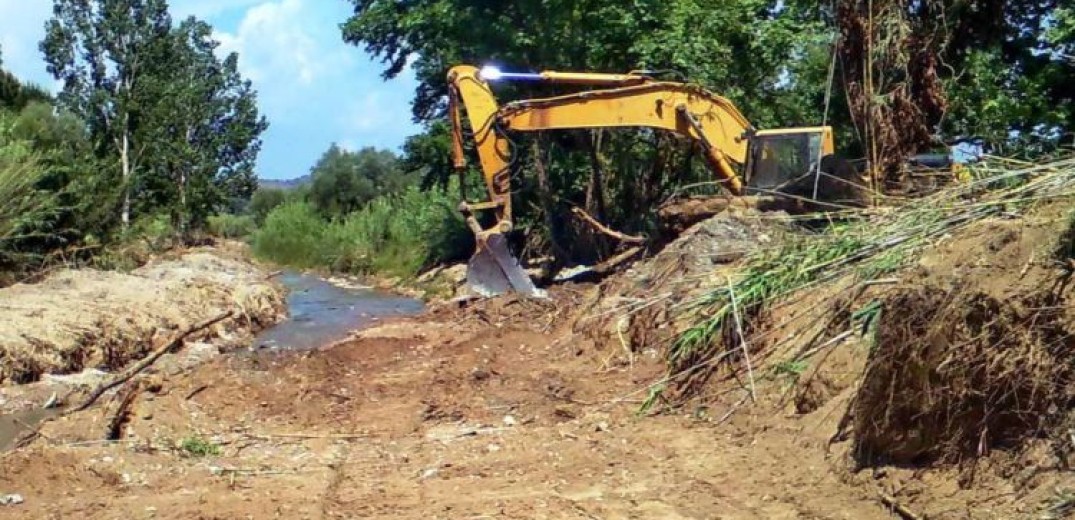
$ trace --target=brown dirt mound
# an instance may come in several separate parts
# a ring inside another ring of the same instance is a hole
[[[157,262],[128,273],[76,270],[58,272],[39,284],[22,284],[0,290],[0,359],[0,385],[33,382],[46,373],[58,374],[75,372],[88,367],[115,369],[143,356],[153,348],[160,334],[167,335],[227,310],[235,310],[237,317],[208,333],[238,339],[277,321],[284,313],[283,296],[260,269],[248,263],[223,257],[208,251],[193,251],[173,260]]]
[[[576,321],[575,332],[600,343],[635,352],[648,348],[666,347],[687,324],[675,322],[674,316],[683,315],[672,310],[703,295],[707,289],[721,284],[732,271],[737,261],[762,248],[771,246],[793,231],[784,213],[765,213],[752,209],[734,207],[694,225],[652,258],[635,265],[621,276],[608,279],[602,283],[589,305],[584,305]]]
[[[1027,296],[1021,299],[1003,301],[980,292],[942,289],[928,286],[899,292],[887,297],[864,379],[852,409],[856,457],[860,464],[878,463],[918,464],[986,455],[991,449],[1014,447],[1047,431],[1062,419],[1061,412],[1072,402],[1075,369],[1069,361],[1075,354],[1075,343],[1065,328],[1062,299],[1051,294]]]

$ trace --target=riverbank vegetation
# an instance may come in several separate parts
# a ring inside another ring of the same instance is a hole
[[[393,152],[369,148],[350,152],[333,144],[311,170],[309,186],[293,191],[261,190],[253,196],[252,209],[255,218],[264,213],[260,228],[250,237],[254,252],[259,258],[294,267],[336,271],[362,275],[373,274],[406,278],[414,277],[423,269],[441,263],[464,258],[471,252],[472,239],[456,209],[458,189],[435,186],[422,189],[418,172],[407,172]]]
[[[0,274],[0,282],[12,282],[53,264],[90,262],[107,267],[127,264],[124,255],[188,244],[206,231],[211,217],[249,198],[257,184],[254,166],[267,122],[258,113],[256,92],[238,71],[238,55],[218,56],[210,25],[197,19],[173,20],[164,0],[85,1],[57,0],[40,47],[49,72],[61,86],[55,95],[35,85],[27,85],[8,72],[0,72]]]

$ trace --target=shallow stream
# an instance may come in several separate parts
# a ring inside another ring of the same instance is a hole
[[[380,318],[418,314],[424,310],[424,304],[420,301],[380,292],[365,288],[345,288],[332,284],[317,276],[287,271],[278,279],[289,291],[287,301],[290,318],[264,331],[257,336],[254,344],[256,348],[311,350],[346,338],[351,332],[374,325]]]

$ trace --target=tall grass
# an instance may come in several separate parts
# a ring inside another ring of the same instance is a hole
[[[261,258],[285,265],[301,268],[321,268],[356,274],[374,274],[407,278],[413,277],[425,267],[467,256],[473,247],[471,236],[455,209],[453,200],[443,191],[423,191],[412,187],[402,193],[378,197],[363,208],[339,220],[329,222],[321,219],[307,202],[293,202],[278,207],[269,214],[264,225],[253,237],[254,253]]]
[[[10,124],[4,117],[0,117],[0,261],[5,260],[10,261],[22,256],[17,245],[21,239],[35,238],[43,224],[55,210],[55,195],[37,189],[36,186],[46,172],[39,156],[33,152],[28,143],[16,140],[12,137]]]

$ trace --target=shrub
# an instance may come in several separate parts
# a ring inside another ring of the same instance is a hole
[[[254,233],[257,228],[254,215],[244,215],[222,214],[209,217],[207,224],[209,232],[216,237],[230,239],[239,239],[247,237]]]
[[[328,224],[319,218],[311,206],[305,202],[289,202],[276,208],[267,216],[264,226],[253,235],[253,252],[259,257],[284,265],[300,268],[324,267],[322,248],[322,240]]]
[[[332,258],[333,268],[358,273],[377,273],[408,278],[433,265],[466,256],[473,246],[470,234],[454,207],[454,202],[441,190],[425,191],[412,187],[397,195],[384,196],[374,200],[363,209],[348,216],[346,220],[328,234],[336,255]]]
[[[455,203],[443,190],[424,191],[411,187],[398,194],[382,196],[341,220],[323,221],[309,203],[300,202],[287,203],[272,211],[266,219],[265,225],[254,235],[254,252],[261,258],[297,268],[324,268],[358,274],[378,274],[408,278],[435,264],[466,257],[473,247],[473,240],[463,221],[454,208]]]

